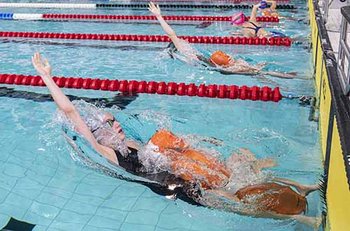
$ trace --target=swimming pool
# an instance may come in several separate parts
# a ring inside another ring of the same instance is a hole
[[[312,230],[302,225],[288,220],[257,219],[191,205],[179,200],[173,201],[159,196],[146,187],[107,176],[77,164],[69,155],[72,151],[63,138],[61,128],[51,121],[56,110],[55,104],[35,95],[37,102],[26,99],[31,95],[22,91],[47,94],[46,88],[15,87],[16,94],[4,93],[0,99],[1,152],[0,203],[0,227],[4,226],[11,217],[34,224],[36,230]],[[280,103],[154,95],[143,94],[128,100],[120,117],[123,121],[129,115],[135,115],[138,119],[124,122],[138,133],[145,142],[159,126],[165,126],[179,134],[194,134],[207,137],[215,137],[224,141],[225,145],[221,147],[209,147],[221,153],[223,158],[228,157],[231,152],[241,147],[249,148],[260,157],[274,157],[279,165],[273,169],[276,175],[293,179],[303,183],[315,183],[322,172],[318,138],[317,123],[308,121],[309,107],[301,107],[296,100],[283,99]],[[223,84],[280,86],[283,94],[313,95],[312,65],[310,51],[294,44],[292,48],[278,47],[210,45],[197,45],[198,48],[212,51],[220,49],[256,62],[269,61],[271,70],[296,71],[305,79],[289,80],[243,76],[223,75],[200,68],[186,65],[180,61],[170,59],[164,49],[168,45],[164,43],[150,43],[31,40],[18,39],[14,41],[0,39],[1,73],[35,74],[29,58],[35,51],[39,51],[49,58],[57,76],[102,77],[112,79],[126,79]],[[163,34],[159,25],[67,22],[1,21],[2,31],[45,31],[91,33]],[[196,35],[225,35],[229,27],[223,23],[215,23],[204,29],[198,28],[193,25],[174,25],[177,34]],[[74,13],[149,14],[145,11],[115,10],[68,10],[6,9],[7,12],[29,13],[50,12]],[[113,98],[116,93],[66,89],[65,93],[92,98]],[[291,34],[300,34],[305,37],[309,30],[306,24],[287,20],[284,25]],[[317,193],[309,196],[309,215],[319,215],[320,200]],[[164,14],[200,15],[204,11],[164,11]],[[230,15],[229,11],[214,11],[212,15]],[[118,109],[112,108],[112,112],[116,113]]]

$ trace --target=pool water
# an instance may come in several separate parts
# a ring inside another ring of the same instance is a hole
[[[173,201],[158,195],[145,186],[116,179],[81,165],[71,157],[73,152],[62,136],[62,129],[54,121],[56,105],[42,96],[49,94],[46,88],[0,85],[0,100],[0,227],[4,227],[11,217],[36,225],[34,230],[225,230],[313,230],[294,221],[254,218],[191,205],[179,200]],[[298,100],[283,99],[279,103],[142,94],[129,99],[121,113],[116,107],[108,109],[122,121],[129,137],[137,133],[141,140],[147,141],[158,128],[164,126],[181,135],[194,135],[206,137],[214,137],[223,141],[224,145],[219,147],[207,145],[207,147],[221,153],[220,158],[224,159],[241,147],[248,148],[260,158],[273,157],[279,164],[271,170],[275,175],[292,179],[303,183],[312,184],[317,182],[322,171],[317,122],[308,121],[310,106],[299,106]],[[254,77],[238,75],[223,75],[199,67],[187,65],[180,61],[171,59],[165,50],[167,43],[155,43],[21,39],[0,39],[1,73],[36,74],[30,62],[30,56],[38,50],[51,61],[54,75],[117,79],[195,83],[280,87],[283,95],[313,95],[314,89],[312,76],[313,72],[310,51],[303,46],[294,44],[291,48],[232,45],[196,45],[197,49],[213,51],[220,49],[254,63],[269,62],[267,69],[278,71],[297,71],[300,79],[288,80],[269,77]],[[67,33],[164,34],[158,24],[16,21],[1,21],[0,31],[47,31]],[[196,24],[173,25],[178,35],[227,35],[231,29],[229,23],[214,23],[206,28],[198,28]],[[0,9],[5,12],[22,13],[43,13],[47,12],[97,14],[150,14],[141,10],[94,10]],[[280,26],[286,34],[307,39],[309,28],[306,23],[286,19],[279,24],[269,24],[270,28]],[[119,99],[124,98],[114,92],[107,92],[67,89],[65,93],[81,97]],[[234,11],[176,11],[166,10],[163,15],[230,15]],[[319,194],[314,192],[309,198],[308,216],[319,216],[321,205]],[[294,4],[299,7],[298,12],[280,11],[286,15],[307,18],[305,3],[301,1]],[[13,88],[12,94],[2,92],[10,91],[4,88]]]

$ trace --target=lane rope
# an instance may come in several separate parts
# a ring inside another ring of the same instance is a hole
[[[72,9],[87,9],[112,8],[127,9],[125,8],[134,9],[143,9],[147,10],[148,6],[147,4],[85,4],[63,3],[0,3],[0,8],[35,8]],[[207,5],[201,4],[159,4],[160,8],[165,9],[183,8],[192,9],[247,9],[252,8],[252,5],[245,4],[241,5],[225,4],[205,4]],[[282,4],[277,5],[276,9],[296,9],[294,5]]]
[[[0,31],[0,37],[7,38],[32,38],[49,39],[92,40],[126,41],[151,42],[169,42],[171,41],[169,37],[165,35],[142,35],[120,34],[93,34],[63,33],[41,32],[8,32]],[[180,38],[186,40],[191,43],[218,44],[257,45],[274,46],[285,46],[290,47],[293,41],[288,37],[255,38],[241,37],[230,37],[208,36],[177,36]]]
[[[166,82],[126,80],[93,79],[89,78],[65,77],[53,77],[53,79],[58,86],[64,88],[84,89],[108,91],[118,91],[126,93],[141,93],[166,95],[189,96],[193,96],[213,98],[250,100],[257,101],[270,101],[277,102],[281,100],[282,96],[278,87],[272,89],[267,86],[260,87],[256,86],[248,87],[249,86],[225,85],[220,85],[212,84],[208,85],[202,84],[198,86],[193,83],[188,84],[184,83]],[[41,86],[46,86],[40,76],[36,76],[15,74],[0,74],[0,84],[20,85]]]
[[[138,21],[157,20],[155,16],[151,15],[146,16],[142,15],[110,15],[88,14],[35,14],[10,13],[0,13],[0,19],[5,20],[87,20],[85,21],[98,20],[100,21],[105,20],[112,21],[116,20],[133,21]],[[231,16],[199,16],[175,15],[173,16],[163,16],[164,19],[170,21],[212,21],[227,22],[231,22]],[[256,18],[258,22],[279,22],[279,17],[264,16]],[[245,17],[245,21],[249,21],[250,17]]]

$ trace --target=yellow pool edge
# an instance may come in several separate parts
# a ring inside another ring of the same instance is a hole
[[[335,92],[336,88],[332,84],[338,80],[333,79],[339,77],[334,72],[335,68],[329,60],[329,56],[324,54],[324,44],[325,40],[322,35],[327,31],[320,31],[319,9],[316,2],[309,0],[308,3],[309,8],[310,24],[312,37],[312,54],[315,71],[315,80],[316,96],[318,100],[319,112],[319,122],[321,149],[324,162],[325,172],[325,194],[326,208],[324,212],[326,225],[324,230],[341,231],[349,230],[350,220],[347,213],[350,211],[350,205],[349,174],[348,161],[349,154],[347,149],[348,145],[346,141],[346,137],[350,138],[350,134],[345,134],[343,124],[344,117],[339,116],[342,110],[348,110],[341,107],[341,103],[335,95],[339,95],[339,92]]]

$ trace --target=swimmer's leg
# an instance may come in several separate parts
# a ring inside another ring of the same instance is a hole
[[[273,77],[289,79],[295,78],[297,76],[297,72],[283,72],[267,71],[261,71],[260,74],[273,76]]]
[[[314,228],[314,230],[318,230],[322,222],[322,218],[320,217],[311,217],[303,215],[294,215],[290,218],[294,219],[299,222],[305,224]]]
[[[296,221],[309,226],[313,228],[314,230],[318,230],[322,222],[322,218],[320,217],[311,217],[304,215],[283,215],[272,213],[270,213],[271,218],[284,219],[292,219],[296,220]]]
[[[278,182],[291,186],[295,187],[296,189],[302,196],[306,196],[310,193],[319,189],[320,189],[320,186],[318,184],[312,185],[303,185],[299,183],[288,179],[282,178],[274,178],[273,180],[277,182]]]
[[[318,229],[322,222],[322,218],[320,217],[311,217],[304,215],[289,215],[279,214],[271,212],[264,212],[260,214],[259,213],[257,217],[273,218],[280,219],[292,219],[296,220],[296,221],[314,228],[314,230],[318,230]]]

